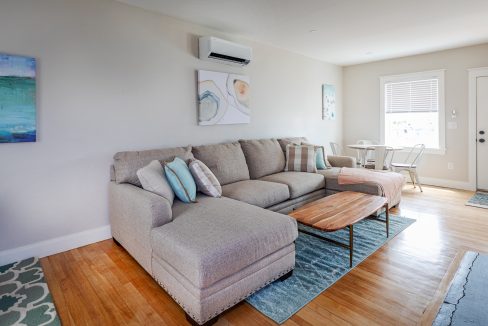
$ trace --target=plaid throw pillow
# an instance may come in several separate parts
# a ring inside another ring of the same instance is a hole
[[[322,170],[331,168],[332,166],[328,160],[325,148],[323,146],[302,142],[302,145],[313,146],[315,147],[316,151],[316,157],[317,169]]]
[[[316,161],[316,150],[314,146],[288,144],[286,147],[286,160],[285,171],[306,172],[310,172],[312,173],[317,172]]]

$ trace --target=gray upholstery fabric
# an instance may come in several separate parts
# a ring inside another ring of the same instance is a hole
[[[287,137],[289,138],[284,138],[278,139],[278,141],[283,152],[286,152],[286,145],[291,144],[299,145],[303,142],[305,142],[308,140],[304,137]]]
[[[239,142],[232,142],[234,143],[217,144],[193,147],[193,153],[196,158],[201,161],[212,171],[219,181],[221,185],[225,185],[231,183],[244,180],[249,180],[250,178],[249,172],[245,157]]]
[[[132,185],[128,184],[117,184],[114,182],[110,182],[109,187],[109,213],[112,235],[150,274],[151,272],[151,262],[152,248],[150,242],[150,236],[151,230],[171,221],[172,215],[172,211],[171,206],[165,198]]]
[[[111,164],[110,167],[110,181],[115,181],[115,169],[113,164]]]
[[[165,269],[171,272],[179,282],[183,284],[194,297],[205,300],[204,299],[213,295],[221,290],[226,288],[237,282],[241,279],[249,276],[260,269],[265,267],[265,263],[271,263],[295,251],[295,244],[293,243],[282,248],[254,263],[227,277],[205,288],[200,288],[196,287],[186,278],[165,261],[155,256],[153,261],[161,265]]]
[[[285,157],[279,143],[276,139],[263,139],[259,140],[239,140],[246,159],[251,179],[257,179],[261,177],[283,171],[285,166]]]
[[[338,176],[340,172],[340,168],[334,168],[329,169],[325,170],[319,170],[318,173],[322,175],[326,178],[326,189],[330,190],[339,191],[353,191],[375,195],[382,195],[382,191],[378,185],[373,183],[356,184],[346,185],[338,185]]]
[[[356,158],[348,156],[339,156],[329,155],[328,154],[327,159],[333,167],[343,167],[356,168]]]
[[[186,161],[194,157],[191,152],[191,146],[183,147],[164,149],[160,149],[140,151],[134,151],[120,152],[115,154],[114,157],[115,179],[117,183],[129,183],[140,187],[141,184],[136,174],[137,170],[145,166],[154,160],[164,161],[173,160],[176,156]]]
[[[325,197],[326,194],[325,189],[321,189],[293,199],[291,199],[283,202],[272,206],[267,208],[269,210],[281,213],[283,214],[287,214],[293,210],[306,204],[312,201]]]
[[[295,220],[287,216],[269,211],[224,197],[218,198],[199,196],[196,204],[184,204],[176,200],[173,206],[173,222],[152,230],[151,235],[151,243],[153,250],[153,255],[163,260],[177,270],[195,286],[199,288],[206,288],[220,280],[233,274],[280,249],[289,245],[297,238],[297,226]]]
[[[203,290],[194,286],[183,276],[171,266],[165,262],[157,258],[153,259],[154,278],[165,290],[169,294],[177,301],[186,313],[199,323],[202,324],[226,310],[247,297],[251,294],[275,280],[294,268],[295,264],[295,254],[294,245],[292,244],[239,271],[231,276],[218,282],[210,287]]]
[[[296,198],[323,188],[325,187],[325,181],[324,177],[320,174],[316,173],[296,172],[282,172],[275,174],[271,175],[258,179],[260,180],[281,183],[288,185],[290,192],[290,199]]]
[[[264,181],[256,180],[245,180],[223,186],[223,196],[238,200],[246,203],[264,208],[283,202],[290,198],[288,186],[284,184]]]
[[[156,194],[165,198],[172,206],[174,199],[175,195],[171,187],[166,178],[165,173],[161,164],[159,160],[152,160],[149,164],[142,168],[137,171],[137,175],[142,185],[143,189]]]

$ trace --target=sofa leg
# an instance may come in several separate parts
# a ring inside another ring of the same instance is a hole
[[[290,271],[284,275],[282,276],[278,279],[280,282],[284,281],[293,275],[293,270]]]
[[[114,243],[118,246],[121,247],[121,244],[114,238],[112,238]]]
[[[203,324],[200,324],[197,322],[190,316],[186,313],[185,314],[186,320],[188,321],[190,325],[195,326],[209,326],[215,324],[219,318],[220,315],[217,316],[208,321]]]

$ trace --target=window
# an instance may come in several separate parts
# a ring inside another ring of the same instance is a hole
[[[419,73],[381,77],[381,132],[382,142],[390,146],[400,146],[408,148],[421,143],[425,144],[428,152],[444,154],[445,148],[444,79],[444,70]]]

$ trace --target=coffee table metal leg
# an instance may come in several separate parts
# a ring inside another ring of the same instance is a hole
[[[386,215],[385,213],[386,217],[386,230],[387,238],[389,238],[389,206],[387,202],[385,205]]]
[[[353,264],[353,234],[354,236],[353,229],[353,225],[350,225],[349,228],[349,242],[350,260],[350,268],[352,268]]]

